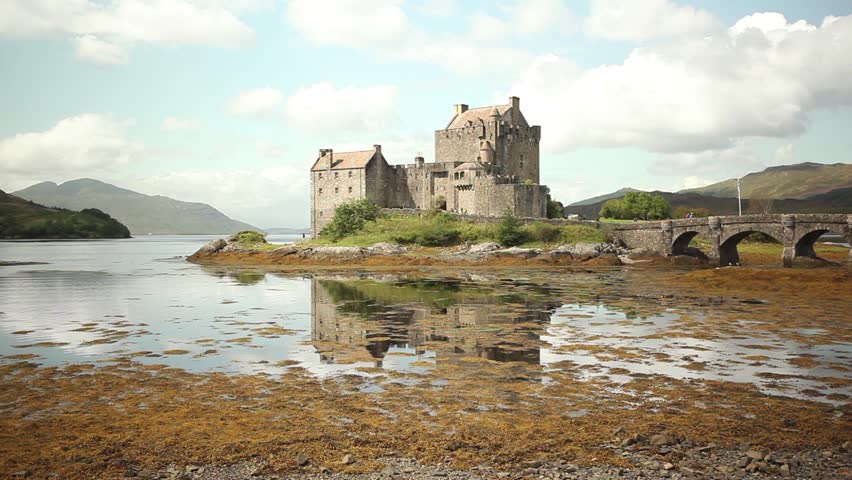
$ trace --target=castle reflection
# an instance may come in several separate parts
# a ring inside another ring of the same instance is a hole
[[[539,285],[533,290],[497,281],[469,281],[454,279],[433,280],[377,277],[357,279],[348,278],[312,278],[312,338],[323,362],[334,363],[371,362],[379,368],[389,354],[411,357],[412,362],[428,358],[438,363],[473,357],[503,362],[540,363],[543,326],[549,323],[551,314],[561,303],[547,300],[548,294],[545,287]]]

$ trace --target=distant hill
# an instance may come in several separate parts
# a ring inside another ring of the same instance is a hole
[[[852,187],[834,190],[805,199],[790,199],[774,200],[771,205],[769,213],[852,213]],[[706,208],[716,215],[734,215],[738,213],[738,204],[736,198],[726,198],[702,195],[697,193],[676,193],[656,191],[649,193],[662,195],[671,204],[673,211],[681,207],[688,209]],[[587,218],[598,218],[598,213],[606,200],[589,205],[573,206],[565,207],[565,214],[580,214]],[[763,213],[756,200],[743,199],[743,213]]]
[[[569,206],[578,206],[591,205],[596,203],[605,201],[610,199],[619,198],[623,197],[626,194],[632,192],[638,192],[641,190],[634,189],[629,187],[620,189],[615,192],[594,197],[593,197],[570,204]]]
[[[130,238],[130,232],[127,227],[100,210],[94,209],[86,209],[80,212],[46,207],[0,191],[0,239],[36,239],[49,238],[62,239],[85,238]]]
[[[93,179],[80,179],[61,183],[43,182],[13,193],[14,195],[46,205],[78,210],[86,208],[97,208],[109,214],[126,225],[133,234],[224,234],[233,233],[243,230],[258,230],[258,228],[232,219],[209,205],[202,203],[185,202],[162,196],[151,196],[125,189]]]
[[[852,164],[839,163],[835,164],[800,163],[799,164],[771,167],[759,172],[749,174],[741,178],[742,197],[747,198],[794,199],[802,199],[844,188],[852,187]],[[736,179],[731,179],[699,188],[682,190],[677,193],[696,193],[716,197],[737,198]]]
[[[312,229],[308,228],[296,228],[278,227],[273,228],[267,228],[263,230],[269,234],[281,235],[288,234],[295,234],[310,233]]]

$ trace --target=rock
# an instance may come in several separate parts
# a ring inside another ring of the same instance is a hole
[[[662,468],[667,471],[675,468],[675,465],[671,463],[667,462],[662,465]]]
[[[295,254],[299,251],[294,246],[290,245],[285,245],[274,249],[269,253],[273,255],[286,256]]]
[[[367,248],[367,252],[377,255],[398,255],[406,253],[406,248],[401,246],[385,242],[381,242],[373,245]]]
[[[739,468],[743,468],[747,467],[750,461],[750,457],[742,457],[737,461],[736,466]]]
[[[225,240],[221,239],[217,239],[210,242],[201,247],[196,253],[199,254],[207,254],[207,255],[216,253],[222,250],[227,244]]]
[[[356,460],[354,456],[350,454],[348,454],[343,457],[341,463],[345,465],[350,465],[356,463]]]
[[[232,242],[234,243],[227,243],[219,252],[226,253],[240,252],[245,250],[240,243],[236,242]]]
[[[500,249],[500,245],[496,243],[492,242],[486,242],[484,243],[474,244],[467,249],[466,253],[471,254],[479,254],[492,252]]]
[[[784,464],[779,468],[779,472],[782,476],[787,477],[791,476],[791,472],[790,467],[788,464]]]
[[[747,451],[746,456],[751,459],[758,460],[763,460],[767,454],[762,451],[756,450],[751,450]]]
[[[30,476],[30,472],[26,470],[22,470],[20,471],[16,471],[10,475],[14,478],[23,478],[28,477]]]
[[[584,257],[591,258],[600,255],[601,245],[597,244],[587,243],[578,243],[573,245],[571,249],[573,256],[580,257]]]
[[[187,465],[185,468],[185,472],[187,473],[191,473],[198,472],[202,468],[196,465]]]
[[[529,461],[524,463],[524,464],[527,468],[531,468],[536,469],[541,467],[542,463],[539,461]]]
[[[393,476],[396,474],[396,470],[392,467],[388,466],[383,469],[382,468],[381,474],[385,476]]]
[[[322,246],[311,249],[308,253],[310,256],[319,257],[329,257],[352,258],[358,258],[364,255],[365,250],[359,247],[328,246]]]
[[[296,456],[295,461],[297,466],[301,466],[302,467],[307,465],[310,463],[310,459],[305,455],[300,453]]]
[[[624,428],[620,426],[613,430],[612,435],[614,436],[618,435],[623,432],[624,432]]]
[[[662,434],[657,434],[650,437],[650,444],[653,446],[660,446],[667,445],[672,442],[666,435]]]
[[[332,470],[326,466],[322,466],[321,468],[320,466],[320,473],[325,474],[331,474],[332,472]]]
[[[526,258],[529,258],[537,256],[541,253],[541,249],[528,248],[513,247],[495,251],[495,254],[499,256],[518,256]]]
[[[851,445],[850,441],[845,441],[841,446],[841,451],[848,452],[852,449],[852,443]]]

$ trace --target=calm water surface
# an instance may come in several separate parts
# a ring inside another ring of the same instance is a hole
[[[635,295],[623,270],[596,273],[558,274],[520,271],[500,274],[408,275],[312,275],[290,276],[259,271],[201,267],[187,263],[183,258],[215,236],[155,236],[124,240],[61,242],[0,242],[0,262],[41,262],[45,264],[0,266],[0,362],[28,360],[48,365],[88,362],[108,362],[119,357],[199,371],[276,374],[297,365],[320,377],[344,374],[370,375],[375,368],[413,373],[436,371],[472,358],[525,365],[545,382],[548,370],[571,369],[583,378],[609,378],[616,384],[644,375],[749,382],[770,393],[840,402],[852,392],[847,385],[826,378],[852,379],[852,346],[826,329],[824,325],[847,325],[842,308],[822,312],[823,322],[793,334],[764,328],[776,313],[762,302],[704,302],[668,305],[651,296]],[[279,244],[293,239],[281,236],[269,240]]]

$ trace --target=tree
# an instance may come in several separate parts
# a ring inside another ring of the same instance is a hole
[[[552,200],[548,199],[547,206],[547,218],[564,218],[564,207],[562,202]]]
[[[525,232],[521,229],[522,223],[508,208],[498,226],[497,237],[500,244],[506,246],[516,246],[522,244],[526,238]]]
[[[381,214],[381,208],[368,199],[363,199],[342,204],[336,207],[334,216],[329,224],[320,233],[321,236],[326,236],[335,243],[342,238],[353,234],[361,230],[367,222],[376,220]]]
[[[630,220],[631,219],[654,220],[669,218],[671,217],[671,206],[662,196],[645,192],[629,192],[621,199],[615,199],[607,201],[602,207],[600,214],[601,217]]]

